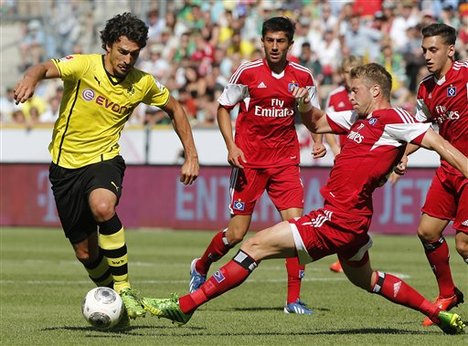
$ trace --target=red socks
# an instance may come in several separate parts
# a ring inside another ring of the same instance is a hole
[[[203,275],[207,275],[207,273],[212,263],[215,262],[224,256],[231,248],[225,236],[226,229],[219,232],[212,238],[212,240],[202,256],[196,263],[195,270],[196,268],[197,272]]]
[[[286,258],[286,266],[288,278],[288,285],[287,304],[292,303],[297,301],[300,297],[301,281],[304,275],[305,265],[300,265],[297,256],[292,258]]]
[[[380,272],[376,272],[378,276],[377,282],[372,289],[372,293],[376,293],[397,304],[402,305],[421,312],[427,316],[432,320],[437,320],[437,316],[440,310],[437,306],[433,304],[426,299],[417,291],[402,280],[397,277],[387,273]]]
[[[430,243],[423,242],[424,247],[426,256],[432,269],[437,281],[439,289],[439,296],[443,298],[449,298],[455,294],[455,286],[452,278],[451,271],[449,263],[449,249],[445,240],[442,236],[440,239],[434,242]]]
[[[256,268],[257,264],[251,257],[241,250],[240,250],[233,259],[227,263],[211,276],[197,291],[179,298],[179,305],[183,313],[189,313],[193,311],[201,305],[210,300],[239,285],[246,280],[252,271]]]

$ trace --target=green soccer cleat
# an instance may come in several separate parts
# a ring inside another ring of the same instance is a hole
[[[177,324],[182,325],[186,324],[191,318],[193,313],[187,314],[183,313],[180,308],[177,294],[173,294],[170,299],[161,299],[149,298],[145,297],[142,299],[142,303],[146,310],[150,312],[154,316],[166,318]]]
[[[135,290],[130,288],[126,288],[121,291],[120,294],[129,318],[134,319],[138,317],[145,317],[146,311],[141,302],[141,299],[138,294]]]
[[[444,333],[449,334],[460,334],[464,332],[465,325],[462,320],[460,316],[457,314],[444,311],[440,311],[437,317],[439,320],[438,326]]]

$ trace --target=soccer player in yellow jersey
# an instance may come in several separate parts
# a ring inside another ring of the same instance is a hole
[[[105,54],[70,55],[61,59],[53,59],[29,68],[16,86],[14,93],[16,102],[24,102],[31,98],[38,83],[43,79],[60,78],[64,81],[64,95],[61,102],[60,115],[55,124],[52,139],[49,148],[52,158],[49,175],[59,215],[65,234],[73,246],[77,259],[82,263],[96,285],[112,287],[122,296],[128,316],[134,318],[146,315],[140,297],[131,287],[128,276],[128,260],[123,226],[116,212],[116,206],[120,198],[125,167],[124,159],[119,155],[119,140],[123,127],[137,105],[141,102],[161,108],[168,114],[184,148],[185,160],[182,166],[180,181],[187,185],[193,184],[199,173],[199,163],[191,129],[183,108],[170,94],[169,90],[151,75],[134,68],[141,49],[145,47],[148,37],[148,28],[145,23],[130,13],[124,13],[109,19],[100,35]]]

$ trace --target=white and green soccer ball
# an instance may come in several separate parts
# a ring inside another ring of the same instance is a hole
[[[108,329],[113,327],[118,324],[125,310],[122,299],[118,293],[112,289],[107,287],[97,287],[90,290],[83,299],[82,306],[82,313],[87,322],[88,322],[93,326],[99,329]]]

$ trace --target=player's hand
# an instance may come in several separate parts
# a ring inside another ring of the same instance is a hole
[[[291,91],[293,96],[295,97],[298,107],[299,112],[304,113],[304,112],[308,112],[312,107],[310,103],[311,99],[307,88],[299,87],[293,87],[292,91]]]
[[[394,172],[398,175],[403,175],[405,174],[407,169],[408,159],[407,155],[404,155],[401,159],[399,163],[394,167]]]
[[[185,185],[191,185],[197,178],[199,174],[199,163],[197,158],[187,158],[181,168],[180,181],[181,182]]]
[[[247,162],[247,161],[244,154],[242,150],[235,145],[233,147],[228,149],[228,163],[232,166],[240,168],[244,168],[242,164]]]
[[[20,81],[19,81],[14,89],[14,99],[16,104],[23,103],[25,102],[33,96],[35,89],[36,85],[28,78],[24,78]]]
[[[321,158],[325,156],[327,152],[325,145],[322,143],[314,143],[312,149],[312,154],[314,159],[316,159]]]

